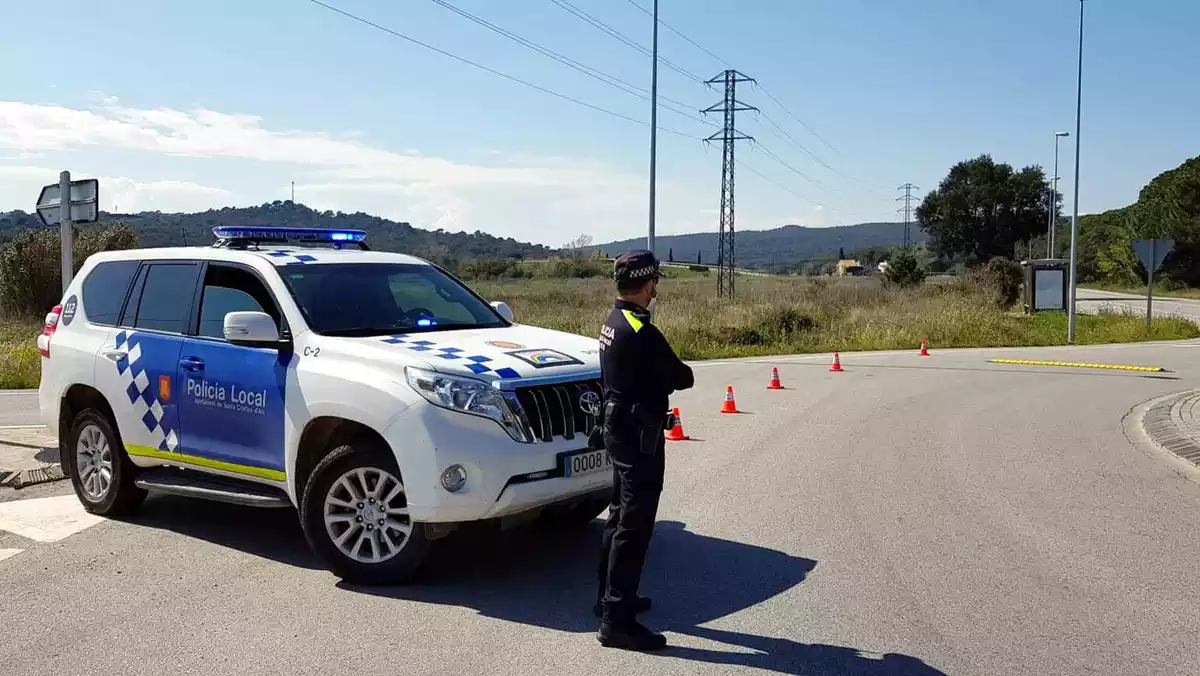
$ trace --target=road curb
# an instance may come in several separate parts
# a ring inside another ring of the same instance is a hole
[[[1200,484],[1200,440],[1192,436],[1175,422],[1172,412],[1180,403],[1200,396],[1200,390],[1186,390],[1165,395],[1145,401],[1131,409],[1122,420],[1122,428],[1127,439],[1135,448],[1149,456],[1161,459],[1169,464],[1178,474],[1195,483]]]

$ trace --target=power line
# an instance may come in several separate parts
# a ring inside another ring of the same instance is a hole
[[[659,24],[671,31],[698,49],[702,51],[723,65],[729,67],[728,62],[713,53],[691,39],[686,35],[660,20]],[[635,0],[626,0],[632,5],[648,15],[652,15],[651,11],[646,9]]]
[[[807,197],[793,189],[779,182],[772,179],[756,169],[746,164],[741,160],[735,160],[735,163],[741,168],[754,174],[778,188],[789,193],[806,202],[822,208],[828,208],[823,204],[815,201]]]
[[[589,66],[525,38],[486,20],[445,0],[430,0],[433,2],[463,17],[526,47],[593,78],[649,102],[649,90]],[[681,110],[670,105],[662,104],[667,109],[706,125],[715,126],[712,122],[694,115],[688,110]],[[691,109],[695,107],[659,94],[659,98],[679,106]]]
[[[777,155],[759,143],[758,149],[775,161],[795,173],[803,179],[819,189],[829,192],[827,188],[818,182],[814,180],[782,159]]]
[[[583,11],[566,0],[549,0],[561,8],[627,45],[652,58],[653,54],[647,49],[610,26]],[[697,83],[704,83],[700,77],[672,63],[664,58],[659,57],[658,61]]]
[[[778,106],[811,134],[836,153],[841,155],[840,151],[824,139],[795,115],[764,87],[760,85],[759,89]]]
[[[759,114],[814,160],[832,172],[868,189],[872,188],[854,177],[840,171],[831,166],[802,144],[797,141],[764,113]],[[756,86],[778,106],[811,134],[836,153],[841,155],[840,151],[818,134],[788,109],[773,95],[760,84],[755,82]],[[660,20],[660,24],[690,44],[728,68],[731,68],[727,61],[701,45],[683,33]],[[650,11],[645,8],[636,0],[626,0],[632,5],[644,13],[650,14]]]
[[[307,0],[311,3],[419,46],[511,81],[587,108],[648,127],[649,123],[572,97],[508,74],[421,41],[326,3],[321,0]],[[696,136],[665,127],[659,126],[660,130],[687,138],[696,139]]]

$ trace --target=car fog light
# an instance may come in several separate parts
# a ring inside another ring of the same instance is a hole
[[[462,489],[465,485],[467,481],[467,474],[465,468],[458,464],[454,464],[445,469],[441,475],[441,484],[447,491],[456,492]]]

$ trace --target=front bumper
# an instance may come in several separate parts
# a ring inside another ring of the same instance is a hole
[[[394,452],[406,487],[409,510],[414,521],[430,523],[463,522],[500,518],[583,497],[600,494],[611,487],[612,473],[605,471],[569,477],[562,475],[561,454],[587,449],[587,439],[579,434],[572,440],[560,439],[546,443],[521,443],[514,441],[495,421],[477,416],[451,411],[422,402],[408,408],[383,433]],[[454,463],[465,467],[468,483],[453,494],[441,486],[440,475]]]

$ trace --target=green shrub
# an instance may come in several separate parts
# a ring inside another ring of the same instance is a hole
[[[20,316],[42,316],[61,300],[61,246],[59,230],[55,228],[23,230],[17,233],[9,244],[0,250],[0,305],[8,314]],[[97,252],[129,249],[138,247],[137,235],[130,224],[119,222],[105,227],[75,228],[72,248],[73,270],[77,273],[88,257]]]
[[[886,283],[903,288],[909,288],[919,286],[924,283],[926,274],[913,251],[901,249],[889,261],[884,277]]]
[[[986,293],[990,294],[999,308],[1004,309],[1010,308],[1020,299],[1023,280],[1023,271],[1020,265],[1014,261],[1003,257],[994,257],[985,264],[972,271],[970,275],[974,282]]]

